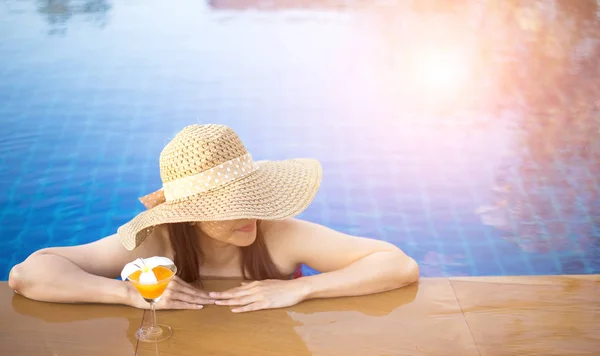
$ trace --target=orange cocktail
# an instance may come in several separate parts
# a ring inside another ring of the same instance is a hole
[[[142,272],[141,270],[136,271],[129,276],[128,278],[144,299],[149,300],[157,301],[162,295],[169,283],[174,274],[172,270],[166,267],[162,266],[158,266],[154,268],[153,267],[152,271],[156,277],[157,282],[152,284],[140,283],[139,278]]]
[[[138,340],[148,342],[158,342],[166,339],[170,337],[172,331],[170,326],[156,323],[156,315],[155,306],[168,286],[170,282],[177,272],[177,268],[171,260],[165,257],[156,256],[148,258],[140,258],[126,265],[121,272],[121,276],[123,280],[127,280],[131,283],[150,306],[151,312],[151,321],[149,325],[142,326],[136,333]]]

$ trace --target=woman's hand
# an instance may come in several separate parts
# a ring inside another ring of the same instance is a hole
[[[209,297],[206,292],[184,281],[175,275],[165,290],[160,300],[155,306],[157,310],[164,309],[201,309],[206,304],[214,304],[214,299]],[[130,292],[136,294],[131,296],[133,301],[132,306],[142,309],[150,309],[150,304],[143,299],[137,290],[131,285],[132,291]]]
[[[231,310],[235,313],[253,311],[264,309],[281,308],[295,305],[304,300],[306,294],[300,280],[262,280],[264,281],[242,282],[241,286],[222,292],[213,292],[209,293],[209,297],[215,299],[214,305],[240,306]]]

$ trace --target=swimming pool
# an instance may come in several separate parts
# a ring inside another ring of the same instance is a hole
[[[302,217],[345,232],[386,240],[399,246],[419,261],[423,276],[568,274],[600,273],[600,63],[600,21],[597,0],[527,2],[521,5],[474,1],[431,1],[383,3],[328,1],[126,1],[6,1],[0,4],[0,280],[7,279],[9,268],[39,247],[85,243],[107,235],[143,209],[137,198],[160,187],[157,157],[165,143],[184,126],[193,123],[222,123],[235,129],[256,159],[318,158],[324,166],[323,185],[315,201]]]

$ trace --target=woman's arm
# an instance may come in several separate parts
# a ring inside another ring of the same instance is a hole
[[[347,235],[314,223],[294,219],[280,223],[274,230],[278,232],[280,238],[275,249],[276,253],[287,260],[297,264],[305,264],[323,273],[317,275],[302,277],[296,281],[303,291],[305,299],[363,295],[386,291],[402,287],[418,281],[419,277],[419,269],[417,263],[396,246],[383,241]]]
[[[13,267],[9,275],[9,287],[19,294],[31,299],[48,302],[71,303],[87,302],[94,303],[121,304],[129,304],[131,288],[125,282],[88,273],[68,259],[56,254],[41,251],[33,254],[24,262]]]
[[[217,299],[216,304],[236,306],[232,312],[245,312],[271,308],[277,308],[290,306],[306,299],[364,295],[386,291],[402,287],[418,281],[419,277],[419,269],[416,262],[395,246],[383,241],[352,236],[338,232],[320,225],[294,219],[285,221],[269,222],[264,232],[268,247],[274,262],[282,270],[291,270],[299,264],[305,264],[321,272],[319,275],[302,277],[298,279],[282,281],[278,280],[255,281],[227,291],[210,293],[210,297]]]
[[[151,235],[140,247],[133,251],[126,250],[121,244],[116,234],[91,243],[77,246],[49,248],[36,251],[21,263],[13,267],[9,275],[9,286],[16,292],[28,298],[41,301],[71,303],[83,302],[121,304],[131,305],[135,300],[135,291],[129,283],[114,279],[120,275],[121,268],[129,262],[139,257],[148,257],[159,252],[160,240]]]

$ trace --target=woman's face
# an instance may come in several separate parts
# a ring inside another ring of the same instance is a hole
[[[201,222],[196,223],[196,226],[207,236],[219,241],[241,247],[250,245],[255,241],[257,230],[257,220],[253,219],[240,219],[238,220],[219,221]]]

